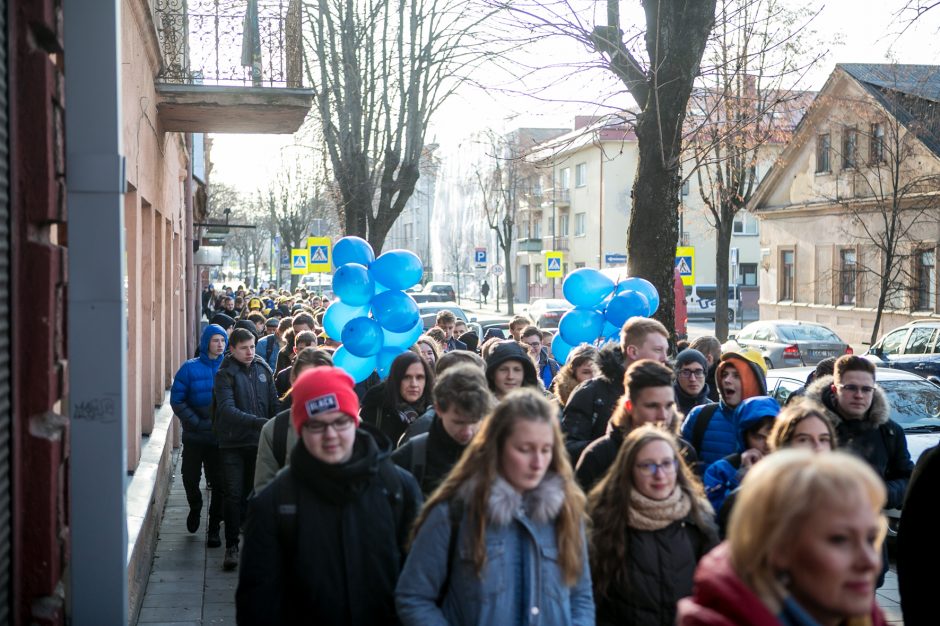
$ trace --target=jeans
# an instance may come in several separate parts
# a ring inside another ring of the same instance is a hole
[[[221,448],[220,452],[222,468],[222,477],[224,497],[224,506],[223,517],[225,524],[225,532],[226,548],[238,546],[241,521],[244,515],[248,496],[252,489],[254,477],[257,446],[244,446],[232,448]]]
[[[217,530],[222,519],[222,510],[223,500],[219,470],[219,450],[217,445],[200,443],[187,443],[183,445],[182,456],[182,479],[188,502],[191,509],[201,509],[203,504],[202,494],[200,488],[200,479],[204,468],[207,481],[213,487],[210,492],[209,519],[209,529]]]

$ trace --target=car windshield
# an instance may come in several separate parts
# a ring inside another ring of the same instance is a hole
[[[906,429],[913,427],[929,427],[940,426],[940,388],[932,383],[925,380],[894,380],[878,382],[886,393],[892,408],[891,418],[897,422]]]
[[[832,331],[827,328],[821,326],[797,325],[789,326],[777,326],[778,332],[786,339],[790,341],[818,341],[835,342],[842,343],[841,339]]]
[[[539,301],[533,304],[533,308],[545,310],[556,309],[571,309],[572,305],[565,300],[557,299],[551,299]]]

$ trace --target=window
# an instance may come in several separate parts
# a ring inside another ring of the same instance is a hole
[[[733,223],[733,234],[738,235],[758,235],[758,225],[756,217],[745,211],[741,210],[735,215]]]
[[[853,127],[847,127],[843,129],[842,146],[842,165],[843,169],[854,169],[857,165],[857,129]]]
[[[556,234],[555,225],[555,217],[553,216],[549,216],[548,221],[548,232],[554,235]]]
[[[685,197],[689,195],[690,191],[690,183],[688,179],[687,179],[682,183],[681,188],[681,196]]]
[[[583,262],[576,262],[575,264],[575,268],[578,269],[583,268],[587,265]]]
[[[816,158],[816,173],[826,173],[830,172],[830,162],[829,158],[830,148],[830,136],[827,132],[826,134],[817,135]]]
[[[840,251],[840,305],[854,305],[856,302],[856,288],[857,264],[856,251],[847,249]]]
[[[933,311],[935,306],[936,294],[935,252],[931,250],[922,250],[915,256],[917,282],[915,304],[917,310],[922,310]]]
[[[754,341],[769,342],[777,342],[777,339],[771,327],[767,326],[759,327],[755,332],[754,337]]]
[[[774,399],[782,406],[784,405],[792,393],[804,389],[805,384],[791,379],[781,378],[779,380],[777,388],[774,390],[773,395]]]
[[[540,239],[542,236],[542,224],[541,220],[537,220],[533,222],[532,235],[533,238]]]
[[[575,236],[584,236],[586,233],[586,213],[583,212],[575,214]]]
[[[569,236],[569,231],[570,215],[564,214],[559,216],[559,229],[558,236]]]
[[[921,327],[912,329],[910,337],[904,350],[905,354],[925,354],[930,353],[930,349],[935,329],[930,327]]]
[[[581,163],[576,165],[575,172],[575,181],[576,187],[582,187],[586,186],[587,182],[587,163]]]
[[[781,256],[780,269],[781,273],[780,282],[780,296],[778,299],[782,301],[790,301],[794,300],[794,295],[795,265],[794,261],[795,253],[791,250],[781,251]]]
[[[879,122],[877,123],[872,123],[870,127],[869,161],[872,163],[880,163],[884,161],[884,124]]]
[[[883,339],[881,346],[882,353],[885,355],[890,355],[899,354],[903,345],[908,332],[908,328],[904,328],[892,332]]]
[[[570,168],[565,168],[560,171],[560,186],[562,190],[566,190],[570,189]]]
[[[402,236],[405,242],[405,246],[409,244],[413,238],[413,223],[408,223],[403,225]]]
[[[739,267],[740,269],[739,284],[747,286],[757,286],[757,263],[742,263]]]
[[[539,263],[534,265],[534,284],[542,284],[542,265],[543,264]]]

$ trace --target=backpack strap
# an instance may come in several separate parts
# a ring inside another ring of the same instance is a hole
[[[447,555],[445,577],[440,587],[436,601],[437,607],[442,607],[446,596],[449,590],[453,565],[456,555],[458,543],[460,525],[463,517],[464,505],[463,501],[458,498],[452,498],[448,503],[449,534],[448,549]]]
[[[298,527],[297,514],[297,504],[298,498],[297,487],[291,474],[287,473],[275,482],[275,505],[278,543],[281,551],[282,559],[284,563],[290,562],[296,553]]]
[[[404,490],[401,476],[397,467],[389,458],[385,458],[379,464],[378,472],[382,488],[388,498],[392,510],[397,540],[400,551],[403,557],[407,543],[409,529],[403,518],[405,510],[404,495]]]
[[[290,425],[290,413],[285,411],[275,417],[275,421],[273,429],[272,449],[274,457],[278,464],[279,468],[283,468],[286,463],[288,433]]]
[[[719,405],[718,403],[713,403],[704,406],[698,415],[693,428],[691,445],[700,456],[701,453],[704,437],[710,422]]]
[[[274,346],[276,339],[270,338],[266,340],[266,353],[265,362],[270,364],[270,360],[274,350]],[[274,334],[269,337],[274,337]]]
[[[420,486],[422,487],[427,457],[427,451],[428,433],[423,433],[412,438],[410,442],[411,450],[411,472]]]

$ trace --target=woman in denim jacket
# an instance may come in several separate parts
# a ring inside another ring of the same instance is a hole
[[[395,593],[398,614],[404,626],[509,624],[593,626],[595,616],[584,528],[584,497],[574,481],[553,407],[539,392],[525,389],[512,392],[501,401],[439,489],[432,495],[415,524],[415,536]]]

